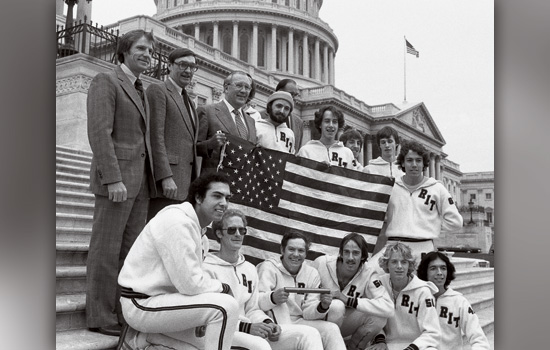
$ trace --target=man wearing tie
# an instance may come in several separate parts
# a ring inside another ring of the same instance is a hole
[[[92,233],[87,261],[87,283],[86,306],[87,326],[93,331],[115,336],[119,335],[123,319],[120,307],[120,290],[117,283],[118,273],[130,248],[145,225],[150,195],[155,193],[151,153],[148,105],[140,75],[149,67],[155,43],[154,35],[141,30],[134,30],[127,33],[119,39],[116,54],[121,65],[116,67],[110,72],[97,74],[90,85],[87,100],[87,117],[88,137],[93,154],[90,175],[90,188],[95,196],[95,202]]]
[[[219,162],[220,148],[225,143],[225,133],[240,137],[251,142],[256,143],[256,135],[255,122],[253,118],[249,116],[247,112],[243,112],[242,108],[250,98],[251,100],[255,93],[255,83],[250,75],[242,71],[234,71],[225,78],[224,83],[224,91],[225,97],[221,102],[214,104],[199,107],[197,110],[199,117],[199,136],[197,146],[197,153],[203,157],[201,172],[210,171],[216,171]]]
[[[151,136],[154,170],[157,189],[157,197],[151,199],[148,213],[147,222],[163,208],[168,205],[181,203],[186,199],[189,185],[199,174],[196,149],[196,144],[198,133],[198,121],[194,105],[186,91],[186,86],[191,83],[194,73],[197,69],[195,53],[186,48],[178,48],[171,52],[168,57],[169,75],[165,82],[150,85],[147,90],[147,98],[149,103],[151,116]]]

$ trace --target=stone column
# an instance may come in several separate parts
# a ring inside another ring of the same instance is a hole
[[[253,22],[252,44],[252,56],[251,65],[255,67],[257,67],[258,57],[258,22]]]
[[[321,80],[321,76],[320,53],[320,39],[316,36],[314,47],[314,78],[319,81]]]
[[[329,78],[328,59],[328,44],[325,43],[323,50],[323,59],[324,57],[323,64],[323,72],[324,74],[323,79],[323,83],[328,84],[329,82]]]
[[[84,18],[86,17],[88,23],[90,22],[91,18],[92,7],[92,3],[85,0],[79,0],[77,6],[77,10],[76,21],[80,21],[81,19],[84,23]]]
[[[200,23],[196,22],[194,24],[194,36],[197,41],[199,41],[200,35]]]
[[[303,124],[304,128],[303,129],[303,134],[301,144],[303,145],[305,144],[312,139],[311,130],[312,126],[313,128],[314,121],[312,120],[308,121],[304,121]]]
[[[303,51],[303,76],[305,77],[309,77],[309,59],[308,40],[308,35],[305,31],[303,34],[303,45],[302,43]]]
[[[435,178],[435,155],[432,153],[430,153],[429,168],[429,176]]]
[[[239,29],[238,25],[238,21],[233,21],[233,26],[232,45],[232,50],[231,48],[232,55],[233,57],[238,58],[238,29]]]
[[[271,36],[271,71],[275,71],[277,70],[276,63],[277,52],[276,48],[277,32],[277,27],[276,25],[272,25]]]
[[[219,31],[218,27],[219,23],[218,21],[213,21],[213,46],[215,49],[219,49],[219,40],[218,35],[219,37]]]
[[[334,69],[335,65],[334,66],[335,54],[332,48],[329,53],[329,84],[334,85],[335,85],[335,73]]]
[[[291,74],[295,73],[294,72],[294,65],[295,61],[294,54],[294,38],[293,36],[294,32],[294,28],[290,27],[292,28],[289,28],[288,39],[288,72]]]
[[[281,71],[284,72],[288,71],[287,64],[287,38],[282,35],[281,36]]]
[[[440,157],[439,155],[435,157],[435,177],[437,180],[441,180],[441,170]]]
[[[364,160],[364,166],[368,165],[368,163],[372,158],[372,153],[373,149],[372,142],[373,138],[372,135],[368,134],[365,136],[366,146],[366,150]]]

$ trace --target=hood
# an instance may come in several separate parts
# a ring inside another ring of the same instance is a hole
[[[391,164],[385,160],[380,156],[379,157],[375,159],[371,159],[369,162],[369,165],[384,166],[388,166]]]
[[[266,260],[265,259],[265,263],[268,263],[273,265],[274,266],[284,274],[288,276],[293,277],[284,266],[282,263],[281,258],[270,258]]]
[[[402,291],[408,291],[416,289],[423,287],[427,287],[431,290],[432,294],[437,293],[439,290],[437,286],[432,282],[420,280],[416,275],[412,275],[413,277],[411,281],[409,283]]]
[[[231,267],[240,265],[244,263],[245,259],[243,254],[240,254],[236,263],[230,263],[222,259],[217,255],[213,253],[208,253],[204,259],[204,263],[207,263],[213,265],[225,266],[229,266]]]
[[[446,297],[456,296],[460,296],[463,294],[459,292],[452,289],[453,288],[448,287],[446,291],[441,295],[440,294],[439,299]]]
[[[422,186],[418,187],[417,190],[423,188],[424,188],[435,185],[438,181],[431,177],[428,177],[427,179]],[[408,190],[408,189],[404,183],[402,177],[399,177],[395,179],[395,184],[396,184]]]

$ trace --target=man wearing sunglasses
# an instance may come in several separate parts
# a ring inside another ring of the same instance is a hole
[[[198,69],[194,52],[186,48],[177,48],[170,53],[168,57],[169,75],[165,82],[150,85],[147,90],[147,96],[149,103],[151,115],[151,140],[153,156],[154,171],[157,189],[157,197],[151,199],[147,218],[147,222],[167,205],[182,203],[186,197],[189,184],[198,176],[200,169],[197,160],[196,145],[198,134],[198,120],[194,104],[187,94],[186,87],[191,83],[194,72]]]
[[[184,342],[198,348],[229,350],[238,321],[238,306],[229,285],[218,280],[210,278],[204,270],[203,263],[204,254],[208,251],[208,240],[205,235],[207,226],[214,220],[220,220],[227,207],[230,194],[229,179],[224,175],[216,173],[203,174],[191,183],[187,200],[183,203],[165,207],[148,223],[138,237],[131,249],[119,275],[118,281],[121,287],[121,304],[124,318],[129,326],[122,337],[123,349],[147,348],[149,344],[170,344]],[[194,343],[196,333],[202,334],[201,341],[204,347]],[[189,345],[177,347],[189,349]]]
[[[250,74],[242,71],[234,71],[225,78],[223,86],[224,88],[224,99],[220,102],[199,107],[197,110],[199,117],[199,136],[197,146],[197,153],[203,157],[202,162],[201,172],[210,171],[216,171],[219,161],[220,153],[220,149],[226,141],[225,134],[230,134],[251,142],[256,144],[256,130],[254,120],[243,108],[247,102],[251,100],[255,94],[255,84]]]
[[[278,325],[261,310],[258,305],[258,276],[255,266],[249,262],[245,261],[244,255],[240,252],[244,237],[247,232],[247,223],[245,215],[240,211],[232,209],[228,209],[221,220],[213,222],[212,229],[220,246],[218,252],[208,254],[204,261],[204,269],[211,277],[219,280],[229,285],[239,303],[239,317],[240,321],[234,336],[232,346],[242,348],[260,350],[268,350],[272,349],[281,350],[295,349],[300,350],[317,350],[322,349],[322,342],[319,332],[311,327],[300,325],[295,326],[285,325]]]

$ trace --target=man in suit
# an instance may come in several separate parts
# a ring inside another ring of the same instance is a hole
[[[171,52],[168,57],[169,77],[162,83],[150,85],[147,90],[147,98],[150,106],[151,122],[151,138],[154,169],[157,191],[157,197],[151,198],[147,220],[148,221],[167,205],[182,203],[186,199],[189,185],[198,175],[200,170],[197,163],[196,142],[198,135],[198,120],[194,106],[187,93],[185,88],[192,80],[194,72],[198,69],[195,54],[187,48],[178,48]]]
[[[240,137],[251,142],[256,143],[256,132],[254,119],[247,113],[242,110],[248,100],[252,99],[255,93],[255,83],[250,75],[242,71],[234,71],[225,78],[224,83],[224,91],[225,97],[221,102],[200,107],[196,110],[199,116],[199,136],[197,146],[197,151],[199,155],[203,157],[201,172],[210,171],[216,171],[219,162],[220,148],[226,142],[225,133]]]
[[[124,321],[119,302],[120,290],[117,283],[118,273],[131,246],[145,225],[150,195],[155,193],[152,168],[148,106],[140,76],[150,65],[155,42],[154,34],[139,30],[133,30],[120,37],[116,54],[121,65],[110,72],[97,74],[90,85],[87,100],[88,137],[93,154],[90,175],[90,187],[95,196],[95,203],[92,233],[87,261],[87,282],[86,305],[87,326],[92,331],[115,336],[120,334],[121,325]]]
[[[294,132],[295,142],[294,147],[296,154],[302,145],[303,127],[303,123],[302,119],[298,116],[291,113],[286,122],[288,127]],[[275,90],[276,92],[281,91],[290,93],[293,99],[295,106],[296,104],[296,98],[300,96],[299,90],[295,81],[291,79],[282,79],[278,84]],[[261,115],[263,119],[268,119],[270,118],[267,111],[263,111]]]

